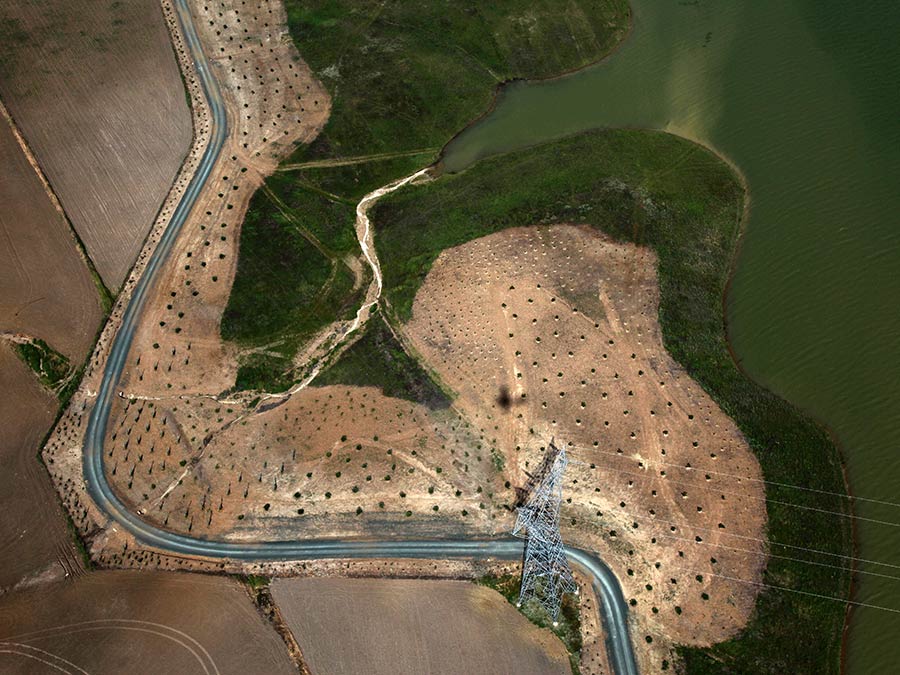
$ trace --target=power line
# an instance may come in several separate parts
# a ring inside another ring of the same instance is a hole
[[[563,594],[576,592],[577,588],[564,549],[560,532],[560,508],[562,497],[562,478],[568,462],[566,446],[562,445],[554,457],[546,474],[535,487],[526,504],[519,508],[512,534],[526,539],[518,606],[522,605],[527,599],[534,598],[544,607],[556,625]],[[549,448],[556,450],[552,440]]]
[[[900,581],[900,576],[885,574],[849,567],[835,565],[770,553],[765,551],[761,551],[731,547],[724,544],[713,543],[704,541],[698,542],[687,538],[674,535],[663,534],[658,536],[689,542],[695,545],[706,546],[714,548],[721,548],[737,552],[742,552],[763,557],[769,557],[839,570],[843,571],[856,572],[866,575]]]
[[[731,492],[707,485],[695,483],[687,483],[669,478],[668,475],[660,476],[638,473],[610,467],[602,467],[607,470],[644,479],[657,479],[667,481],[675,485],[686,486],[732,496],[766,502],[820,513],[894,527],[900,527],[900,523],[861,516],[850,513],[845,513],[764,497],[758,497]]]
[[[794,489],[858,501],[868,502],[893,507],[900,508],[900,503],[885,500],[852,495],[781,482],[755,478],[713,470],[684,465],[641,457],[641,461],[662,466],[668,466],[686,471],[694,471],[732,478],[742,481],[756,482],[786,488]],[[589,452],[608,455],[619,458],[634,460],[633,456],[622,453],[605,451],[593,448],[584,450]]]
[[[833,596],[776,585],[770,584],[763,582],[757,582],[712,572],[701,572],[684,568],[676,568],[680,571],[690,574],[704,575],[721,578],[727,580],[770,589],[785,591],[837,602],[844,604],[890,612],[900,614],[900,609],[896,609],[888,607]]]
[[[887,567],[900,570],[900,565],[831,552],[755,537],[727,532],[723,530],[704,527],[687,523],[679,523],[659,518],[652,514],[649,519],[655,523],[698,530],[704,532],[712,532],[722,535],[746,540],[759,542],[771,546],[780,546],[796,550],[800,550],[811,553],[850,560],[862,563]],[[644,514],[640,515],[627,511],[616,511],[635,520],[647,518]]]

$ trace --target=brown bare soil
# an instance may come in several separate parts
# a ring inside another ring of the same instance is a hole
[[[490,497],[503,486],[496,483],[497,471],[481,441],[469,432],[464,421],[452,411],[435,411],[408,401],[386,397],[376,388],[333,386],[302,390],[280,405],[263,412],[239,415],[237,410],[210,399],[116,401],[118,423],[109,430],[105,460],[108,479],[122,498],[152,522],[178,532],[252,539],[366,534],[372,531],[446,535],[449,526],[460,532],[493,533],[495,511]]]
[[[4,3],[0,12],[3,34],[0,40],[0,94],[32,149],[107,286],[116,289],[121,286],[191,143],[191,122],[178,69],[158,1],[102,2],[95,0],[55,0],[37,3]]]
[[[301,648],[313,675],[338,675],[416,673],[420,675],[441,675],[483,673],[552,674],[567,675],[571,672],[565,648],[556,636],[533,625],[497,592],[468,582],[444,581],[333,579],[276,579],[272,585],[273,596]]]
[[[549,437],[571,444],[574,462],[567,477],[564,538],[601,555],[615,570],[632,605],[633,637],[643,666],[658,665],[674,643],[705,645],[731,636],[745,623],[754,603],[754,591],[727,578],[757,579],[764,560],[765,509],[758,464],[734,424],[664,351],[657,319],[658,293],[654,255],[645,249],[609,241],[588,228],[568,226],[521,228],[497,234],[442,253],[418,294],[404,338],[458,395],[455,410],[439,413],[359,387],[307,388],[285,399],[256,402],[222,395],[234,382],[237,355],[219,339],[218,327],[236,267],[237,236],[251,194],[294,142],[313,139],[327,118],[328,98],[289,45],[281,6],[273,1],[252,7],[226,2],[196,7],[198,26],[229,106],[232,135],[203,197],[179,238],[171,263],[157,285],[137,335],[109,427],[106,468],[114,489],[144,517],[172,530],[234,539],[369,533],[449,531],[490,533],[508,529],[519,488],[540,472]],[[166,206],[91,361],[91,370],[45,451],[52,476],[81,531],[90,537],[94,554],[106,564],[223,570],[228,564],[186,560],[141,550],[130,537],[106,525],[80,486],[80,442],[108,344],[129,290],[169,212]],[[295,564],[306,570],[358,569],[366,563],[323,562]],[[590,672],[603,672],[603,648],[595,638],[589,645]],[[194,108],[199,139],[209,130],[202,103]],[[433,562],[436,576],[451,566]],[[196,103],[196,81],[187,79]],[[291,568],[272,563],[258,569]]]
[[[57,406],[56,399],[42,388],[29,368],[13,353],[8,345],[0,343],[0,390],[6,393],[0,406],[0,494],[3,498],[0,514],[0,593],[18,585],[22,586],[81,573],[81,562],[66,527],[63,514],[49,478],[37,458],[40,441],[53,420]]]
[[[3,234],[0,241],[0,297],[0,331],[25,334],[41,338],[76,364],[83,361],[93,341],[101,316],[98,292],[86,263],[63,215],[55,206],[35,169],[29,162],[10,125],[0,116],[0,164],[3,168],[3,178],[0,182],[0,230]]]
[[[657,319],[658,297],[655,256],[647,249],[613,242],[588,227],[554,226],[510,229],[441,253],[416,297],[411,321],[404,329],[418,351],[458,395],[457,404],[479,433],[507,454],[506,474],[514,485],[523,485],[540,470],[549,437],[571,444],[563,519],[565,540],[599,552],[621,579],[626,596],[634,601],[635,641],[644,656],[670,642],[705,645],[730,637],[744,625],[754,605],[754,589],[725,578],[758,579],[764,560],[765,509],[759,465],[735,425],[665,352]]]
[[[47,585],[0,600],[0,671],[20,673],[76,672],[105,673],[169,673],[215,675],[254,673],[288,674],[297,672],[279,635],[263,621],[244,589],[233,580],[206,576],[155,572],[101,571],[80,578],[74,583]]]

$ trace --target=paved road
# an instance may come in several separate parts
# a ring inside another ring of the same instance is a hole
[[[88,421],[83,460],[83,470],[89,494],[101,510],[145,545],[179,554],[247,561],[324,558],[421,558],[425,559],[474,558],[516,559],[522,556],[522,542],[514,539],[468,540],[400,540],[394,541],[324,540],[233,542],[200,539],[165,531],[147,523],[130,511],[117,497],[105,479],[102,450],[112,401],[143,308],[149,293],[206,181],[224,143],[227,132],[226,112],[217,83],[210,73],[185,0],[175,0],[175,6],[187,45],[191,51],[212,115],[212,135],[199,166],[135,289],[111,348],[96,402]],[[617,579],[605,564],[592,554],[567,547],[569,558],[591,576],[600,602],[602,622],[606,632],[609,657],[616,675],[638,675],[627,625],[627,606]]]

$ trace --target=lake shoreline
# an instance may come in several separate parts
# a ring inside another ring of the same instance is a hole
[[[523,83],[533,84],[556,81],[601,64],[615,56],[631,38],[635,29],[635,13],[629,1],[629,22],[626,31],[614,46],[605,54],[593,61],[568,70],[544,77],[529,78],[517,77],[503,80],[494,85],[490,101],[486,109],[467,123],[447,140],[441,148],[431,166],[436,170],[438,176],[444,172],[444,159],[448,148],[459,138],[493,113],[503,93],[512,85]]]

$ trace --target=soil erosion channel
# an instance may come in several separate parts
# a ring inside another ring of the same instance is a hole
[[[261,397],[261,401],[286,398],[306,388],[320,372],[322,365],[345,345],[349,337],[364,326],[370,317],[372,309],[377,305],[383,291],[383,278],[373,241],[374,231],[368,215],[368,210],[379,198],[415,181],[427,177],[430,168],[426,168],[379,188],[364,196],[356,207],[356,221],[355,226],[358,242],[373,275],[364,299],[352,322],[345,326],[338,322],[334,328],[329,328],[314,340],[312,345],[306,349],[307,360],[304,365],[309,368],[308,375],[300,382],[284,393],[267,393]]]

